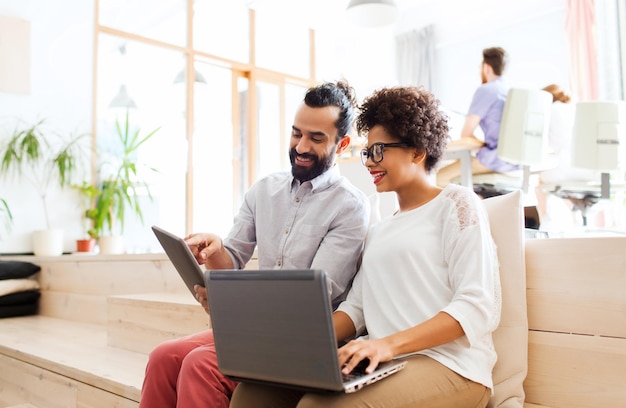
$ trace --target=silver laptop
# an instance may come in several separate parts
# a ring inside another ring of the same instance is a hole
[[[263,383],[316,391],[353,392],[401,370],[405,365],[406,361],[396,360],[380,364],[372,374],[366,374],[362,370],[344,378],[339,367],[337,352],[337,345],[332,318],[331,305],[327,290],[325,272],[318,270],[206,270],[205,274],[218,366],[222,373],[237,381]]]

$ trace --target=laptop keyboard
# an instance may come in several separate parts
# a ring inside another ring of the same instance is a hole
[[[368,374],[365,371],[365,370],[369,364],[369,360],[368,359],[364,360],[363,360],[355,367],[353,369],[349,374],[342,374],[344,382],[347,381],[353,380],[364,376]]]
[[[362,377],[366,375],[365,371],[361,371],[353,370],[351,373],[347,374],[342,374],[343,380],[344,382],[349,381]]]

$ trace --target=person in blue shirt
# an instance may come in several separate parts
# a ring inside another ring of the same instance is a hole
[[[477,151],[475,157],[472,158],[472,174],[480,174],[496,172],[507,172],[516,170],[520,167],[497,158],[497,150],[501,119],[508,91],[508,87],[502,75],[504,71],[508,58],[506,51],[500,47],[491,47],[483,50],[483,56],[481,74],[482,84],[475,92],[462,129],[460,138],[449,143],[448,146],[464,146]],[[437,170],[437,184],[442,187],[450,183],[450,181],[461,174],[460,162],[456,161]],[[478,125],[482,129],[484,140],[477,138],[474,133]]]

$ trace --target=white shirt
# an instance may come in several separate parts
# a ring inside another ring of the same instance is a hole
[[[370,339],[382,338],[417,325],[442,311],[447,313],[459,322],[466,335],[447,344],[417,352],[431,357],[464,377],[494,389],[491,372],[497,358],[491,335],[499,323],[501,305],[499,272],[496,249],[490,231],[487,215],[478,197],[471,190],[451,183],[435,198],[421,207],[386,218],[371,228],[364,251],[362,265],[346,300],[337,309],[348,314],[354,323],[358,333],[366,328]]]
[[[225,247],[229,252],[235,268],[243,268],[252,255],[257,244],[259,269],[320,269],[326,272],[330,295],[332,300],[345,298],[344,294],[355,273],[367,231],[370,214],[369,202],[364,193],[341,176],[337,164],[313,180],[301,183],[294,179],[290,172],[275,173],[257,181],[246,194],[233,226],[224,242]]]

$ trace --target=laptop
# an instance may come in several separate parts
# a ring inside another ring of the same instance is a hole
[[[403,369],[407,361],[394,360],[380,364],[372,374],[365,374],[364,368],[344,378],[339,367],[330,300],[328,295],[325,272],[319,270],[206,270],[205,274],[218,366],[222,373],[237,381],[277,385],[311,391],[354,392]]]
[[[201,268],[189,247],[182,238],[157,226],[152,226],[153,231],[168,257],[191,293],[195,297],[194,285],[205,285],[203,268]]]

